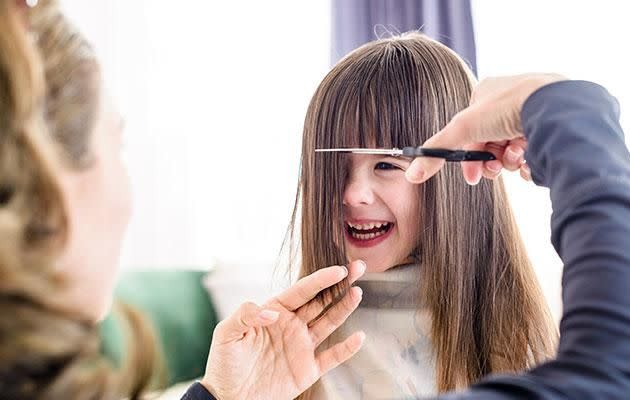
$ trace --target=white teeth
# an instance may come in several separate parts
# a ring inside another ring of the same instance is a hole
[[[389,222],[382,222],[384,223],[379,222],[363,224],[354,224],[349,222],[346,224],[352,228],[358,230],[368,230],[376,228],[379,229],[382,227],[387,227],[389,224]]]
[[[357,233],[353,231],[350,233],[353,238],[361,240],[369,240],[383,235],[386,231],[383,230],[375,233],[363,234]]]

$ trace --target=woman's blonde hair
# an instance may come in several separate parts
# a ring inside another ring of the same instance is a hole
[[[474,188],[464,182],[459,165],[446,165],[439,174],[418,188],[420,196],[418,230],[421,239],[413,255],[421,265],[420,297],[432,313],[431,337],[436,359],[436,386],[440,392],[466,387],[489,373],[523,370],[552,356],[555,351],[557,332],[515,223],[502,180],[484,180]],[[401,148],[405,146],[418,146],[439,130],[458,112],[469,104],[474,79],[468,67],[453,51],[421,34],[411,33],[366,44],[346,56],[329,72],[317,89],[309,105],[304,125],[300,179],[292,223],[287,236],[290,249],[298,249],[291,259],[300,261],[300,276],[308,275],[323,266],[347,263],[343,241],[345,228],[342,201],[348,170],[348,159],[342,155],[314,153],[315,148],[364,147]],[[329,298],[337,297],[344,289],[343,285],[334,289]],[[308,390],[302,397],[309,398]]]
[[[100,71],[91,48],[60,13],[56,1],[43,1],[28,13],[19,9],[16,0],[0,0],[0,239],[0,391],[2,399],[117,399],[124,395],[136,398],[150,380],[154,358],[153,335],[139,314],[128,307],[124,307],[137,347],[128,346],[131,353],[125,369],[118,371],[100,354],[98,329],[94,324],[64,310],[58,300],[65,289],[65,282],[54,272],[54,264],[67,239],[67,221],[56,172],[61,168],[87,168],[90,162],[91,134],[99,108],[100,92]]]

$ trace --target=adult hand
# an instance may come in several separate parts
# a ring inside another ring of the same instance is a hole
[[[520,117],[523,104],[532,93],[543,86],[566,78],[556,74],[526,74],[485,79],[474,88],[469,106],[460,112],[439,132],[426,141],[423,146],[429,148],[440,148],[490,151],[496,156],[496,160],[484,162],[461,162],[464,177],[470,185],[478,184],[482,176],[491,179],[497,178],[503,168],[513,171],[520,169],[521,176],[525,179],[531,179],[530,171],[524,160],[524,155],[527,145],[524,135]],[[437,158],[421,157],[415,159],[407,170],[406,176],[409,181],[415,183],[422,183],[437,173],[443,166],[445,161]]]
[[[360,349],[365,336],[363,332],[357,332],[326,350],[316,353],[317,348],[357,307],[363,294],[359,287],[352,287],[337,304],[320,316],[325,307],[314,297],[321,291],[341,281],[347,276],[349,283],[353,282],[365,272],[365,264],[361,261],[355,261],[347,267],[335,266],[322,269],[302,279],[280,295],[273,298],[260,307],[252,303],[245,303],[231,316],[217,325],[213,337],[205,375],[201,382],[219,400],[244,399],[293,399],[313,384],[325,373],[351,357]]]

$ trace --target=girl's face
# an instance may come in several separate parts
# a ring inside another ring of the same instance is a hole
[[[368,272],[380,272],[409,261],[412,253],[418,244],[419,236],[419,196],[417,186],[406,181],[404,173],[410,163],[408,159],[375,155],[350,154],[349,176],[345,187],[343,201],[345,229],[344,239],[348,258],[351,260],[360,259],[366,262]]]

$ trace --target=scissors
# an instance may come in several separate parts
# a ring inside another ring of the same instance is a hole
[[[427,157],[442,158],[448,161],[458,162],[465,161],[486,161],[495,160],[496,158],[492,153],[484,151],[476,151],[454,150],[435,148],[411,147],[404,147],[401,149],[396,148],[388,149],[362,148],[340,148],[316,149],[315,152],[328,152],[381,155],[397,157],[407,157],[411,158],[422,157]]]

